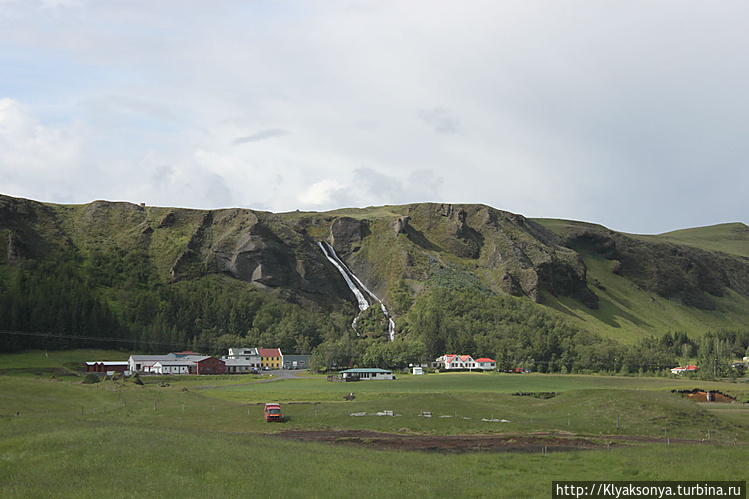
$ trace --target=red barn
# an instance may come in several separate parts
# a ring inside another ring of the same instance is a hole
[[[226,370],[225,361],[209,356],[200,358],[194,359],[195,367],[195,371],[190,370],[192,374],[225,374]]]
[[[104,373],[111,374],[115,372],[119,373],[123,373],[128,370],[129,366],[128,361],[94,361],[85,363],[85,373]]]

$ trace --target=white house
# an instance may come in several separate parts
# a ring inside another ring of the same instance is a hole
[[[486,370],[492,370],[496,369],[496,362],[493,360],[489,358],[480,358],[475,361],[479,369]]]
[[[684,373],[695,373],[699,371],[699,367],[695,365],[687,365],[687,366],[672,368],[671,371],[674,374],[680,375]]]
[[[259,352],[257,348],[229,348],[227,359],[242,360],[248,362],[250,367],[261,368],[261,357]]]
[[[439,357],[436,361],[440,368],[448,370],[453,370],[474,369],[479,368],[475,360],[469,355],[446,355]]]
[[[393,380],[394,378],[392,371],[376,368],[356,368],[338,372],[342,379],[374,380]]]

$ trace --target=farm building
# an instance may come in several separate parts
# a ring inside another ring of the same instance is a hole
[[[94,361],[85,363],[85,373],[105,373],[110,376],[115,373],[123,373],[128,370],[129,364],[127,361]]]
[[[486,370],[494,370],[496,367],[496,362],[493,360],[489,358],[480,358],[475,361],[479,369]]]
[[[129,371],[141,373],[150,373],[153,367],[157,362],[166,361],[172,361],[176,360],[176,356],[172,353],[167,355],[131,355],[128,362],[129,366]]]
[[[309,368],[309,355],[283,355],[283,368],[292,370],[299,369],[305,369]]]
[[[191,372],[194,374],[225,374],[226,370],[225,361],[209,356],[198,358],[193,360],[195,368],[194,372],[191,366]]]
[[[190,366],[194,364],[190,361],[180,360],[162,360],[152,364],[150,372],[153,374],[160,374],[164,375],[171,374],[189,374],[190,370]]]
[[[224,361],[227,374],[241,374],[256,373],[259,369],[259,363],[241,358],[222,358],[221,361]]]
[[[149,374],[224,374],[226,370],[224,361],[210,356],[205,356],[189,352],[184,352],[178,355],[171,353],[167,355],[136,355],[130,356],[128,363],[130,372],[135,372]]]
[[[394,380],[393,371],[376,368],[355,368],[339,372],[339,376],[343,379],[348,380],[356,379],[361,380]]]

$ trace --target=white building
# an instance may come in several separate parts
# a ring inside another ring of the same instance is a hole
[[[257,348],[229,348],[228,357],[223,360],[228,360],[228,359],[245,361],[250,368],[261,368],[261,356]],[[241,365],[243,366],[246,364],[236,364],[237,366]]]
[[[443,355],[436,360],[436,366],[446,370],[455,370],[474,369],[478,368],[476,361],[469,355]]]
[[[169,374],[190,374],[190,368],[192,365],[194,370],[195,363],[188,360],[164,360],[154,363],[151,367],[150,372],[153,374],[160,374],[164,375]]]
[[[176,360],[176,356],[171,353],[167,355],[131,355],[128,360],[129,366],[129,371],[136,373],[151,373],[153,367],[157,362],[166,361],[172,361]]]
[[[342,371],[339,374],[341,378],[349,380],[355,379],[362,380],[393,380],[394,378],[392,371],[376,368],[355,368]]]
[[[492,370],[496,369],[496,362],[493,360],[489,358],[480,358],[475,361],[479,369],[484,370]]]

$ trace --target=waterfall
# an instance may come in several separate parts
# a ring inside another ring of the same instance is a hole
[[[345,280],[347,284],[356,297],[360,310],[363,311],[368,309],[370,305],[369,303],[360,290],[354,284],[351,279],[352,274],[339,259],[330,245],[326,243],[319,242],[317,243],[326,257],[339,271]]]
[[[349,287],[356,297],[360,311],[366,311],[373,302],[379,303],[382,311],[388,321],[388,333],[389,341],[393,341],[395,333],[395,322],[389,314],[383,302],[363,284],[359,278],[354,274],[338,256],[332,246],[326,242],[316,242],[327,259],[336,267],[343,277]],[[371,298],[372,303],[366,298],[365,293]],[[351,326],[355,327],[356,318]]]

